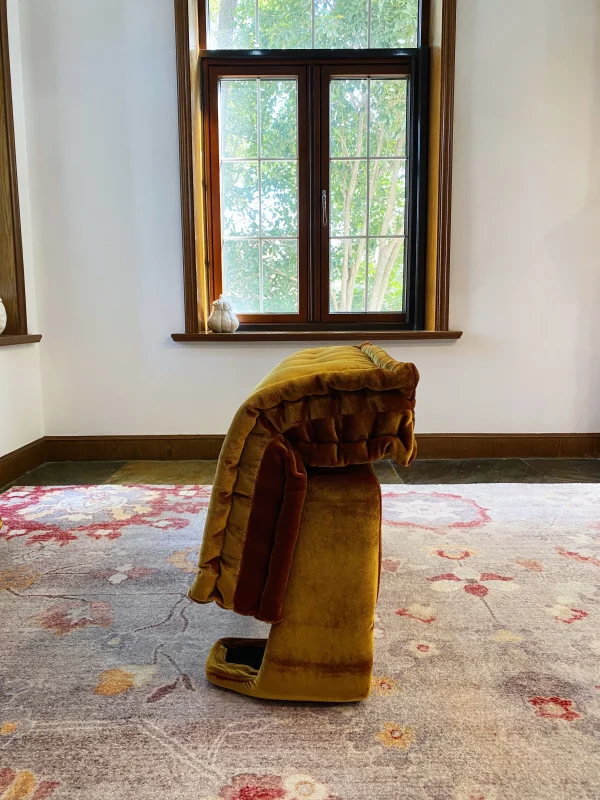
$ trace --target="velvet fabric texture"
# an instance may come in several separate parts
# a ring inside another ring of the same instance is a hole
[[[282,621],[272,626],[267,640],[226,638],[214,644],[207,661],[206,674],[211,683],[254,697],[282,700],[330,702],[350,702],[364,699],[370,694],[373,659],[373,633],[381,555],[381,499],[379,483],[369,464],[336,469],[308,468],[308,479],[300,526],[282,609]]]
[[[393,458],[406,466],[415,458],[416,448],[413,433],[415,396],[418,374],[414,364],[397,362],[378,346],[367,343],[357,346],[312,348],[290,355],[271,371],[235,415],[220,454],[202,545],[198,572],[188,595],[199,604],[214,601],[222,607],[272,623],[280,622],[307,492],[307,468],[322,467],[335,468],[372,463],[383,458]]]

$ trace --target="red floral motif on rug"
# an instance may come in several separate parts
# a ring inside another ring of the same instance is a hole
[[[174,487],[106,486],[51,487],[19,487],[6,493],[2,513],[3,524],[0,537],[9,540],[22,537],[28,545],[50,542],[66,545],[84,536],[97,540],[119,538],[126,529],[139,525],[149,526],[162,531],[179,530],[189,525],[189,515],[196,515],[207,510],[211,487],[197,486]]]
[[[513,581],[513,577],[490,572],[485,572],[481,573],[466,573],[461,576],[451,573],[446,573],[427,578],[427,580],[433,583],[444,582],[451,582],[443,584],[435,588],[444,591],[452,591],[456,589],[462,589],[468,594],[476,597],[483,598],[487,596],[490,590],[486,583],[489,582],[498,582],[507,583]]]
[[[564,699],[556,696],[550,697],[544,697],[538,696],[530,699],[529,703],[534,707],[536,715],[548,719],[558,719],[570,722],[581,718],[582,715],[573,710],[573,701]]]
[[[483,526],[491,520],[488,511],[470,498],[458,494],[428,490],[406,490],[401,494],[388,488],[382,494],[384,519],[387,524],[445,533],[457,529],[469,529]]]
[[[264,775],[248,774],[241,774],[234,777],[231,783],[221,788],[217,800],[340,800],[331,794],[329,788],[324,784],[305,774],[288,774],[283,776],[271,774]]]

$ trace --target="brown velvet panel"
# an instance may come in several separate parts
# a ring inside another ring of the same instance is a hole
[[[281,610],[300,522],[306,489],[306,471],[301,459],[282,435],[274,437],[265,450],[258,474],[243,552],[239,576],[234,597],[234,610],[241,614],[254,616],[262,621],[275,623],[281,620]]]
[[[285,466],[286,472],[286,486],[284,498],[275,532],[275,539],[269,564],[269,571],[262,598],[258,619],[269,622],[279,622],[282,618],[283,604],[300,524],[307,486],[307,475],[305,466],[299,454],[288,444]]]

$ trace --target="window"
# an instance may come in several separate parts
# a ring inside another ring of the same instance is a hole
[[[284,0],[202,0],[175,0],[178,41],[187,334],[193,334],[197,306],[205,321],[208,303],[222,292],[230,298],[245,331],[419,331],[448,325],[443,318],[447,278],[448,231],[444,221],[449,192],[448,145],[451,141],[451,70],[453,59],[454,0]],[[191,67],[189,71],[183,31],[190,30]],[[427,175],[430,152],[434,153],[435,175]],[[194,236],[185,228],[195,207]],[[196,276],[190,263],[192,252],[196,260]],[[445,59],[438,58],[445,40]],[[430,130],[430,89],[433,114]],[[432,253],[433,271],[426,259]]]
[[[208,32],[208,48],[212,50],[334,49],[411,48],[418,46],[419,17],[419,0],[207,0],[209,9]]]
[[[309,243],[307,105],[306,69],[301,67],[288,68],[283,75],[278,67],[264,67],[258,76],[254,67],[209,67],[210,108],[215,107],[216,123],[211,119],[209,182],[210,190],[212,284],[216,294],[223,292],[230,298],[236,311],[246,322],[259,323],[265,320],[307,321]]]

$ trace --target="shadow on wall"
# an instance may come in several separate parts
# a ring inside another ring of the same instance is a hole
[[[581,46],[590,49],[590,67],[585,75],[578,72],[576,66],[565,70],[564,51],[565,32],[572,24],[569,15],[569,5],[560,0],[551,0],[555,10],[548,18],[565,22],[560,26],[555,22],[548,32],[548,72],[555,78],[550,87],[553,96],[544,98],[544,102],[555,103],[557,114],[568,114],[572,103],[588,103],[589,129],[575,132],[574,140],[563,142],[565,152],[586,148],[590,152],[586,176],[576,175],[574,179],[588,186],[578,209],[560,224],[551,229],[546,237],[549,260],[556,268],[554,273],[548,280],[558,281],[563,297],[563,316],[552,321],[557,326],[573,326],[571,334],[579,349],[589,356],[582,361],[595,366],[589,375],[581,377],[577,407],[583,418],[589,419],[594,431],[600,430],[600,153],[600,11],[594,2],[589,2],[591,19],[595,18],[595,22],[588,34],[582,37]],[[548,164],[550,174],[555,169],[565,169],[564,165]],[[560,380],[560,364],[556,364],[557,380]]]

